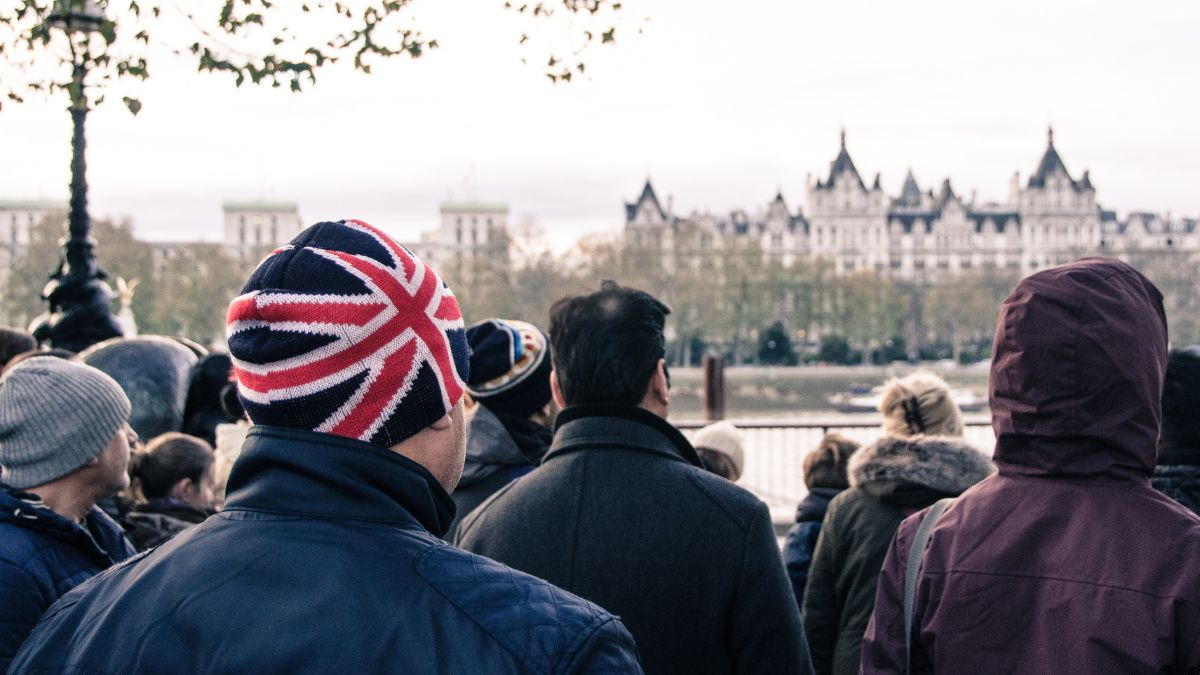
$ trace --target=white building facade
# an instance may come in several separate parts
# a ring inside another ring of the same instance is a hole
[[[227,202],[223,204],[223,243],[231,256],[240,261],[260,257],[277,247],[287,243],[303,230],[305,226],[300,216],[297,204],[293,202],[257,202]]]
[[[31,230],[48,219],[59,220],[65,229],[69,208],[66,202],[42,201],[0,201],[0,296],[6,296],[9,292],[9,275],[15,261],[24,255],[31,242]],[[22,315],[9,317],[7,309],[0,305],[0,322],[7,324],[20,324],[21,328],[31,317]],[[46,269],[47,276],[53,270]]]
[[[625,245],[660,252],[667,266],[680,251],[680,233],[700,231],[700,246],[729,246],[745,240],[757,241],[765,257],[789,267],[800,260],[829,259],[839,275],[867,269],[893,278],[934,280],[967,270],[984,268],[1011,269],[1024,274],[1086,255],[1125,255],[1138,250],[1200,252],[1200,227],[1195,219],[1177,219],[1149,213],[1131,213],[1124,221],[1099,206],[1088,170],[1074,179],[1057,151],[1051,129],[1045,151],[1033,174],[1023,184],[1014,173],[1007,202],[983,203],[957,195],[947,178],[937,190],[922,190],[910,171],[898,196],[884,194],[878,173],[868,187],[850,157],[843,132],[840,147],[826,178],[806,182],[806,207],[792,214],[781,193],[753,217],[738,209],[724,216],[695,212],[681,218],[662,206],[648,180],[636,202],[626,204]]]
[[[506,203],[469,201],[471,202],[444,202],[439,206],[440,216],[438,228],[423,233],[417,242],[401,242],[440,272],[452,274],[457,280],[470,273],[473,266],[484,260],[503,266],[509,262],[509,207]]]

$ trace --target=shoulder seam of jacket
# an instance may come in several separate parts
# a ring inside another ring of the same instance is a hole
[[[697,475],[689,471],[686,475],[690,483],[702,494],[710,501],[717,506],[720,511],[740,530],[746,531],[753,520],[753,514],[747,522],[740,522],[737,515],[725,503],[710,492],[709,488],[697,479]],[[754,499],[761,505],[761,500]],[[706,470],[697,468],[698,472]],[[730,486],[737,487],[732,482]]]
[[[584,453],[582,463],[582,479],[579,483],[575,516],[576,527],[571,530],[572,539],[570,549],[570,558],[567,568],[567,580],[564,586],[574,586],[576,572],[576,565],[579,543],[579,525],[582,521],[583,508],[586,500],[584,492],[588,482],[588,474],[591,457],[590,453]]]
[[[444,543],[440,545],[435,544],[431,546],[415,560],[414,565],[418,573],[428,586],[434,590],[461,614],[478,627],[492,640],[528,669],[537,672],[541,669],[525,655],[517,652],[515,648],[466,610],[437,584],[433,583],[422,571],[422,563],[431,556],[441,553],[445,548],[469,556],[476,556],[474,554]],[[562,651],[567,652],[569,647],[573,650],[586,643],[586,639],[578,646],[574,645],[580,635],[590,636],[595,630],[587,630],[595,624],[602,625],[613,616],[604,611],[579,630],[574,640]],[[538,579],[556,592],[563,592],[559,588]],[[556,659],[551,665],[551,671],[556,670],[556,662],[562,659]]]
[[[563,657],[559,659],[552,669],[556,673],[560,672],[564,673],[570,672],[562,669],[571,665],[582,649],[606,626],[619,620],[614,616],[601,614],[593,621],[594,625],[584,627],[564,652]]]
[[[995,577],[1019,578],[1067,583],[1124,591],[1160,600],[1174,600],[1200,607],[1200,599],[1191,599],[1182,595],[1168,594],[1161,595],[1149,592],[1141,589],[1080,579],[1076,579],[1039,574],[1024,574],[1008,572],[984,571],[961,569],[952,569],[950,570],[923,570],[922,574],[945,576],[953,574],[962,574]]]

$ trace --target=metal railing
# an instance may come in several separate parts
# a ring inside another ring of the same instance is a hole
[[[753,492],[771,507],[775,520],[790,518],[795,505],[808,493],[803,478],[802,464],[805,456],[814,449],[825,434],[835,432],[864,444],[872,442],[881,436],[882,418],[874,417],[855,418],[830,417],[792,420],[730,420],[743,434],[745,453],[745,468],[738,484]],[[993,451],[995,440],[989,417],[980,415],[964,416],[964,437],[969,443],[989,454]],[[672,421],[689,439],[708,422],[690,420]]]

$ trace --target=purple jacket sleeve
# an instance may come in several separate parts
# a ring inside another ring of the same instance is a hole
[[[921,511],[903,521],[894,536],[887,552],[877,585],[874,610],[865,633],[861,653],[861,673],[867,674],[882,673],[905,673],[907,647],[904,643],[904,586],[907,556],[916,530],[925,511]],[[927,661],[914,653],[912,666],[915,673],[919,664],[924,665]],[[920,623],[914,622],[914,633]]]

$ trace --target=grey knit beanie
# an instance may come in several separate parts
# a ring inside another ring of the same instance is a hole
[[[0,380],[0,480],[13,487],[23,489],[47,483],[72,472],[85,464],[104,450],[130,416],[131,404],[121,388],[110,376],[90,366],[54,357],[36,357],[23,361],[4,373]]]

